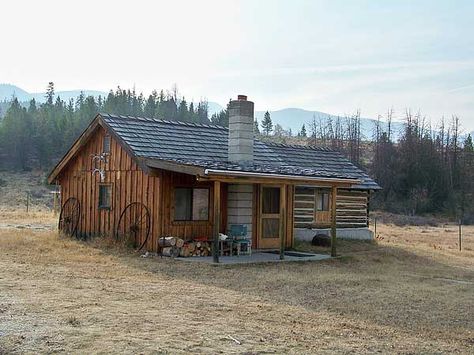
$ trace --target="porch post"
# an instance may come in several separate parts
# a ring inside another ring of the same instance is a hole
[[[282,260],[284,259],[284,255],[286,240],[286,222],[287,218],[286,197],[287,186],[286,184],[281,186],[280,193],[280,259]]]
[[[220,194],[221,188],[220,181],[214,181],[213,204],[213,220],[214,218],[213,225],[213,263],[219,263],[219,238],[221,209],[220,206]]]
[[[336,186],[332,186],[332,190],[331,197],[332,195],[331,216],[331,255],[332,257],[336,257],[337,253],[336,252],[336,243],[337,243],[336,239],[337,229],[336,231],[337,225],[336,217],[337,207],[337,188]]]

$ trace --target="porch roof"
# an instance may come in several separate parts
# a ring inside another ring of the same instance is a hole
[[[138,158],[144,160],[146,165],[153,168],[167,166],[179,166],[188,167],[192,172],[194,167],[196,172],[204,170],[216,170],[236,173],[241,172],[266,175],[275,175],[293,177],[346,180],[354,184],[352,188],[376,190],[380,188],[370,177],[339,153],[323,147],[311,147],[270,143],[255,139],[254,144],[254,163],[249,165],[230,163],[227,158],[228,136],[228,129],[220,126],[170,121],[157,119],[104,114],[98,115],[105,124],[129,149]]]

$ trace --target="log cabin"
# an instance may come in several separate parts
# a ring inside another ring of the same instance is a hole
[[[337,152],[324,148],[279,144],[258,139],[254,134],[254,104],[243,95],[239,95],[237,100],[232,100],[229,105],[229,127],[99,113],[54,168],[48,177],[49,183],[59,185],[64,210],[66,201],[76,200],[77,235],[85,237],[118,233],[123,215],[129,212],[128,219],[137,219],[140,211],[126,212],[128,206],[135,204],[146,210],[150,232],[143,241],[145,250],[158,251],[160,236],[174,236],[187,240],[202,238],[217,240],[219,233],[227,233],[232,224],[245,225],[253,247],[259,249],[284,249],[292,247],[296,237],[314,236],[317,232],[328,232],[332,235],[335,254],[335,237],[347,230],[361,234],[368,233],[368,213],[370,192],[380,188],[370,177]]]

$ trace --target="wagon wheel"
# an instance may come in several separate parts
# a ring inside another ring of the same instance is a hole
[[[134,202],[125,207],[120,216],[117,226],[115,236],[117,241],[128,241],[132,243],[136,251],[140,251],[147,242],[150,232],[151,219],[149,209],[143,204],[138,202]]]
[[[66,200],[61,209],[59,220],[58,228],[60,232],[66,235],[71,236],[76,236],[77,238],[77,233],[80,216],[81,211],[80,208],[80,203],[77,198],[71,197]]]

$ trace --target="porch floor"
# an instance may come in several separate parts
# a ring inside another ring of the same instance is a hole
[[[307,261],[318,261],[332,258],[329,255],[293,252],[289,251],[285,252],[284,260],[280,260],[280,256],[279,253],[270,251],[255,251],[251,255],[231,256],[219,256],[219,264],[227,265],[238,264],[250,264],[269,263],[284,262]],[[213,259],[212,255],[207,257],[189,257],[187,258],[179,257],[174,260],[177,260],[188,262],[204,263],[213,264]],[[299,257],[294,255],[299,254]]]

